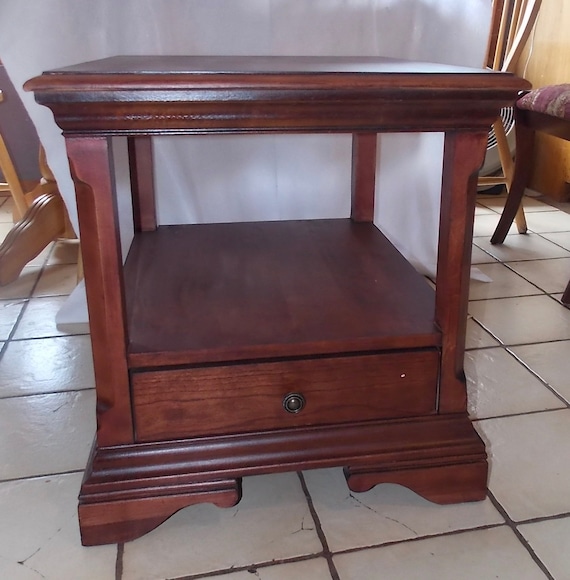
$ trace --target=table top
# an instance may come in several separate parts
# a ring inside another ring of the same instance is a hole
[[[53,75],[91,75],[95,74],[124,75],[187,75],[209,74],[213,75],[226,74],[278,74],[282,75],[301,74],[346,74],[365,75],[398,74],[494,74],[491,70],[424,62],[416,62],[384,57],[341,56],[337,57],[301,56],[204,56],[180,55],[170,56],[158,55],[148,56],[137,55],[133,56],[117,56],[96,60],[48,71],[44,74]]]
[[[52,109],[56,121],[65,133],[131,134],[136,133],[166,134],[181,133],[275,132],[440,131],[456,128],[488,129],[502,107],[512,103],[520,91],[529,87],[529,83],[509,73],[440,64],[407,61],[380,57],[244,56],[117,56],[49,71],[27,82],[24,88],[35,92],[36,100]]]

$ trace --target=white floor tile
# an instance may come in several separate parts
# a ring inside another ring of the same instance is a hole
[[[469,313],[504,344],[512,345],[570,339],[570,311],[548,296],[525,296],[513,298],[504,298],[469,302]]]
[[[55,264],[77,264],[79,255],[79,250],[80,248],[78,240],[61,240],[54,243],[53,249],[50,254],[46,264],[52,265]]]
[[[37,573],[17,562],[10,560],[5,560],[0,555],[0,577],[12,580],[39,580],[42,578]]]
[[[294,473],[276,475],[251,477],[243,479],[243,497],[240,503],[233,508],[225,509],[203,504],[189,507],[177,513],[158,528],[141,538],[125,545],[123,580],[154,580],[221,570],[294,557],[320,553],[322,549],[298,476]]]
[[[429,502],[408,489],[398,485],[388,484],[380,485],[365,493],[352,493],[348,488],[341,469],[325,469],[305,472],[305,479],[330,549],[336,551],[379,544],[490,524],[501,523],[502,519],[489,500],[478,502],[453,505],[440,505]]]
[[[52,248],[52,244],[47,245],[38,255],[29,262],[28,262],[27,266],[35,266],[39,267],[43,266],[46,262],[50,253]]]
[[[83,474],[64,475],[0,483],[0,504],[2,512],[2,522],[0,526],[0,578],[8,580],[29,578],[51,580],[103,580],[115,578],[115,569],[117,550],[116,546],[107,546],[84,548],[80,543],[77,513],[77,496]]]
[[[518,521],[570,512],[570,497],[568,484],[570,477],[570,409],[480,421],[475,424],[486,442],[490,460],[490,473],[489,488],[513,520]]]
[[[501,195],[490,195],[486,196],[478,195],[478,204],[500,214],[503,210],[507,197],[505,193]],[[526,213],[530,213],[538,211],[557,211],[555,207],[527,194],[523,198],[523,207]]]
[[[25,303],[25,300],[0,300],[0,340],[6,340],[9,336]]]
[[[544,575],[510,529],[505,527],[474,531],[440,538],[433,538],[335,556],[334,561],[341,580],[385,579],[390,580],[484,580],[496,578],[503,580],[544,580]]]
[[[541,212],[531,213],[526,216],[528,228],[536,233],[557,232],[570,231],[570,215],[560,211],[556,211],[552,212]]]
[[[71,332],[65,332],[56,326],[55,318],[57,313],[69,297],[66,296],[51,296],[53,297],[31,298],[14,334],[14,339],[31,338],[39,338],[65,335]]]
[[[570,258],[565,258],[538,260],[527,262],[518,262],[510,263],[509,266],[520,275],[543,290],[548,293],[556,293],[564,291],[570,279]]]
[[[4,239],[12,229],[13,225],[10,221],[4,221],[0,222],[0,240],[4,240]]]
[[[85,468],[95,432],[95,392],[91,391],[71,392],[6,399],[0,399],[0,423],[2,430],[0,441],[0,480],[28,477],[81,469]]]
[[[49,296],[69,295],[77,284],[77,266],[74,264],[68,264],[64,265],[51,265],[44,268],[37,285],[34,290],[33,297]]]
[[[497,261],[495,258],[484,251],[479,247],[473,244],[472,250],[471,263],[474,264],[494,263]]]
[[[546,382],[570,403],[570,341],[555,342],[537,345],[527,345],[512,348],[512,351]]]
[[[95,387],[90,336],[64,336],[52,338],[13,341],[8,344],[6,351],[0,362],[0,398],[24,395],[90,389]]]
[[[475,209],[475,214],[476,216],[481,215],[496,215],[497,213],[498,212],[493,209],[491,209],[480,203],[477,203]]]
[[[541,211],[557,211],[555,207],[538,199],[525,195],[523,198],[523,206],[525,213],[531,213]]]
[[[475,217],[473,237],[490,237],[496,229],[500,216],[499,214],[489,214],[487,215],[476,215]],[[517,232],[515,224],[513,224],[509,230],[509,235],[514,234]]]
[[[470,282],[469,300],[475,300],[539,294],[542,293],[537,287],[529,282],[500,263],[492,264],[479,264],[478,267],[482,273],[490,278],[491,282],[483,282],[474,280]]]
[[[542,234],[543,237],[562,247],[567,250],[570,250],[570,232],[561,232],[557,233],[546,233]]]
[[[570,517],[552,520],[518,526],[520,531],[543,563],[544,563],[552,576],[558,580],[562,580],[570,578]]]
[[[8,224],[10,228],[13,224],[13,201],[11,197],[7,198],[7,199],[2,196],[0,199],[0,223],[4,224]]]
[[[529,233],[524,235],[520,234],[508,235],[503,244],[491,244],[489,237],[474,238],[474,244],[478,247],[497,259],[503,262],[534,260],[563,257],[570,257],[568,250],[547,239],[541,235]]]
[[[492,349],[474,350],[468,351],[465,356],[465,368],[468,390],[468,408],[470,415],[474,418],[483,418],[565,407],[563,403],[538,379],[511,355],[502,348],[490,348]]]
[[[506,193],[496,194],[488,194],[484,191],[477,194],[477,204],[489,210],[496,214],[500,214],[504,207],[507,196]]]
[[[491,346],[498,346],[500,343],[474,320],[470,317],[467,321],[466,344],[467,349],[490,347]]]
[[[34,266],[27,266],[22,271],[18,279],[11,283],[4,286],[0,286],[0,299],[11,299],[9,300],[27,298],[29,297],[41,271],[41,268]]]

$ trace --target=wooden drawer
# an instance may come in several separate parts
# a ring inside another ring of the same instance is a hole
[[[137,441],[154,441],[215,434],[227,434],[305,426],[431,414],[435,412],[439,361],[438,351],[434,349],[384,354],[249,364],[241,364],[174,370],[135,372],[132,377],[134,416]],[[300,394],[305,401],[301,411],[293,412],[300,397],[289,397],[287,404],[283,401],[290,394]]]

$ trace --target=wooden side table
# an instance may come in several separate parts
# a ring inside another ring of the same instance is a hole
[[[229,507],[240,500],[240,480],[245,475],[343,465],[351,490],[364,491],[383,481],[404,484],[429,499],[441,503],[481,500],[486,494],[487,466],[485,448],[467,416],[463,362],[472,231],[477,173],[485,153],[488,129],[502,107],[511,103],[527,83],[510,74],[378,58],[190,57],[116,57],[48,72],[28,82],[26,88],[51,109],[64,133],[76,187],[96,378],[98,431],[78,502],[83,544],[126,541],[148,532],[179,509],[201,501]],[[352,216],[348,219],[166,226],[157,225],[153,191],[151,141],[152,135],[265,132],[353,134]],[[435,292],[373,225],[377,132],[445,131],[437,284]],[[109,139],[117,134],[129,137],[135,237],[123,268]]]

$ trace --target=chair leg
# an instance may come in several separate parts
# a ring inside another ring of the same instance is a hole
[[[561,299],[562,304],[566,304],[570,305],[570,280],[565,290]]]
[[[527,224],[523,206],[522,204],[519,204],[519,207],[515,216],[515,221],[517,228],[518,234],[523,234],[527,233]]]
[[[491,243],[496,244],[503,243],[506,236],[520,208],[525,189],[529,179],[532,166],[531,162],[534,140],[534,131],[526,126],[515,122],[516,138],[516,153],[514,174],[505,205],[497,227],[491,238]],[[526,219],[524,224],[517,223],[520,233],[526,232]]]

